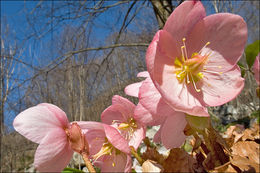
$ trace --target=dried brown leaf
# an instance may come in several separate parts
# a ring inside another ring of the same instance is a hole
[[[146,160],[142,165],[142,171],[145,172],[163,172],[163,168],[162,165],[159,164],[154,161],[150,160]]]
[[[214,170],[208,171],[211,172],[215,172],[213,173],[217,172],[224,173],[222,172],[227,172],[231,173],[235,172],[236,173],[237,172],[231,164],[232,163],[228,162],[227,163],[218,167],[217,166]]]
[[[260,171],[259,166],[260,165],[256,163],[246,158],[247,157],[242,157],[238,155],[233,155],[230,160],[231,164],[237,167],[243,172],[258,172]]]
[[[196,163],[196,160],[190,155],[185,151],[182,149],[178,148],[174,148],[173,150],[172,148],[168,157],[164,162],[163,164],[164,172],[194,172],[194,167]]]
[[[259,161],[259,144],[253,141],[239,141],[233,145],[231,149],[232,149],[232,154],[234,155],[238,155],[242,157],[247,158],[253,162],[257,163],[255,164],[260,164]]]
[[[159,153],[156,147],[155,148],[147,147],[147,149],[143,154],[142,156],[143,160],[153,160],[160,164],[162,164],[165,159],[165,156]]]

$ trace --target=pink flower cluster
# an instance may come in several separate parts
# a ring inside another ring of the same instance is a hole
[[[82,121],[69,123],[65,113],[57,107],[51,104],[44,103],[28,109],[19,114],[15,119],[13,125],[16,130],[30,140],[39,144],[35,156],[34,164],[40,172],[59,172],[68,164],[74,151],[79,153],[87,152],[96,166],[100,167],[102,172],[130,172],[132,165],[130,145],[137,149],[145,136],[147,126],[161,125],[154,138],[154,142],[160,142],[169,149],[181,146],[186,139],[183,131],[187,124],[185,115],[208,117],[207,106],[218,106],[228,102],[236,97],[244,87],[244,80],[241,76],[237,63],[243,52],[247,39],[247,26],[243,19],[237,15],[226,13],[222,13],[206,16],[205,9],[200,1],[186,1],[177,7],[168,19],[163,29],[157,32],[147,51],[146,57],[147,71],[138,73],[137,77],[143,77],[143,81],[129,85],[125,89],[125,94],[139,98],[139,103],[135,105],[127,99],[117,95],[112,98],[112,105],[103,111],[101,118],[102,122],[86,122]]]

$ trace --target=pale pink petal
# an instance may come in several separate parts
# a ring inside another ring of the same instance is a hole
[[[101,120],[103,123],[111,125],[112,124],[115,122],[126,122],[128,120],[129,116],[129,111],[124,107],[120,104],[116,104],[112,105],[107,108],[102,112],[101,116]]]
[[[186,1],[182,3],[173,11],[173,12],[167,20],[165,25],[163,29],[164,30],[168,31],[175,39],[179,45],[182,44],[182,39],[188,35],[189,33],[193,28],[195,24],[206,16],[205,10],[201,2],[199,1]]]
[[[174,115],[170,116],[169,115],[162,126],[161,137],[162,144],[168,149],[180,147],[182,145],[186,138],[183,131],[187,123],[185,119],[185,114],[180,112],[176,112]]]
[[[154,69],[154,63],[155,57],[157,53],[157,49],[159,37],[161,31],[158,31],[154,37],[147,50],[146,55],[146,61],[147,69],[151,77],[152,77],[154,72],[153,73]]]
[[[227,62],[225,66],[222,67],[223,72],[233,67],[237,63],[239,59],[243,54],[245,45],[247,41],[247,26],[245,22],[241,16],[236,15],[228,13],[217,13],[219,14],[214,14],[206,17],[195,25],[191,33],[187,39],[187,46],[188,54],[192,55],[192,53],[200,51],[207,42],[211,42],[207,47],[221,54],[219,61],[223,61]]]
[[[259,86],[260,84],[260,76],[259,78],[260,72],[259,61],[260,53],[259,53],[255,60],[253,67],[254,75],[256,81]]]
[[[97,154],[100,150],[105,142],[107,141],[105,139],[106,135],[105,137],[105,132],[102,130],[98,130],[94,129],[96,130],[90,130],[85,133],[84,132],[85,136],[85,137],[89,145],[89,152],[91,156]]]
[[[128,113],[134,112],[135,107],[136,105],[132,103],[132,102],[125,98],[118,95],[114,95],[116,96],[113,96],[112,101],[112,105],[117,104],[119,104],[123,106],[124,107],[126,107],[124,108],[130,112]]]
[[[126,141],[116,128],[113,127],[109,125],[103,124],[103,125],[105,132],[107,138],[110,143],[116,148],[125,153],[130,154],[130,149],[128,143],[128,141]]]
[[[130,95],[128,96],[138,97],[139,89],[142,84],[142,82],[139,82],[131,84],[127,86],[126,86],[124,90],[125,94]]]
[[[36,151],[34,160],[34,164],[38,171],[43,172],[61,172],[68,164],[69,163],[73,153],[69,145],[65,131],[62,129],[55,129],[51,131],[50,131],[42,141],[38,147]]]
[[[55,116],[60,122],[62,127],[68,127],[66,126],[70,123],[69,122],[68,120],[65,112],[55,105],[47,103],[42,103],[38,105],[41,106],[46,106]]]
[[[127,172],[131,172],[132,168],[132,161],[133,163],[131,155],[127,155],[127,162],[126,163],[124,172],[129,173]]]
[[[163,117],[164,116],[160,116],[156,114],[151,114],[147,109],[143,107],[143,105],[139,102],[137,106],[136,107],[134,114],[134,119],[139,122],[147,126],[149,126],[160,125],[163,120],[164,120]]]
[[[204,73],[205,76],[201,82],[202,84],[201,88],[203,93],[203,98],[206,104],[210,106],[218,106],[228,102],[235,98],[242,90],[244,86],[244,80],[241,76],[241,74],[240,70],[238,66],[234,66],[231,70],[221,74],[217,73]]]
[[[55,129],[60,129],[68,127],[68,125],[70,125],[65,123],[68,122],[67,118],[64,112],[57,107],[53,105],[47,104],[41,104],[27,109],[19,114],[14,120],[13,125],[16,131],[17,131],[24,136],[30,140],[39,144],[42,140],[46,135],[46,134]]]
[[[171,107],[166,103],[165,103],[160,94],[154,85],[154,84],[151,79],[152,78],[147,78],[143,83],[141,87],[140,86],[139,98],[140,102],[144,108],[145,107],[151,114],[161,116],[159,117],[171,115],[174,111],[172,107]]]
[[[137,75],[137,77],[142,77],[146,78],[150,76],[148,72],[149,71],[142,71],[144,72],[139,72]]]
[[[145,129],[142,127],[140,126],[136,129],[135,130],[132,137],[131,138],[129,142],[129,146],[132,146],[137,150],[140,144],[145,137]]]
[[[104,156],[103,161],[103,163],[101,169],[102,172],[124,172],[125,168],[126,168],[127,160],[127,155],[123,153],[119,153],[121,154],[116,154],[108,155]]]
[[[94,155],[99,152],[102,147],[104,142],[105,142],[106,135],[104,129],[103,124],[99,122],[95,122],[89,121],[86,122],[82,121],[77,122],[77,123],[80,127],[85,135],[85,137],[89,145],[90,153],[90,155]]]
[[[130,96],[137,97],[138,97],[139,89],[142,84],[143,81],[135,83],[134,83],[127,86],[126,87],[124,90],[125,93]],[[150,77],[149,73],[146,71],[142,71],[144,72],[139,72],[137,75],[137,77],[146,77],[144,78]]]

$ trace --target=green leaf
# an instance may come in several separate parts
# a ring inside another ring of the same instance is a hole
[[[242,63],[238,62],[237,63],[237,64],[240,68],[241,72],[241,76],[244,77],[245,75],[245,69],[246,69]]]
[[[205,128],[209,128],[210,126],[210,117],[202,117],[190,115],[186,114],[186,119],[191,128],[197,131],[204,131]]]
[[[66,167],[68,168],[63,168],[65,169],[61,172],[64,173],[85,173],[83,171],[78,169],[72,168]]]
[[[251,68],[254,63],[256,57],[260,51],[260,46],[259,48],[260,40],[255,41],[254,43],[247,45],[246,49],[245,50],[246,57],[246,61],[248,65],[249,68]]]

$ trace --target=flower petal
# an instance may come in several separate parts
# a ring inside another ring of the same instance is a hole
[[[186,37],[193,28],[195,24],[206,16],[206,13],[204,8],[201,2],[199,1],[186,1],[182,3],[181,3],[173,12],[167,20],[165,25],[163,29],[167,31],[174,37],[177,42],[179,46],[177,47],[181,47],[182,41],[183,38]]]
[[[106,124],[110,125],[114,123],[114,121],[119,122],[125,122],[127,121],[129,117],[128,118],[129,114],[129,111],[124,108],[126,107],[124,107],[120,104],[115,104],[113,105],[112,105],[107,108],[102,112],[101,117],[101,121]]]
[[[140,144],[145,137],[145,129],[141,126],[140,126],[136,129],[135,130],[132,137],[131,138],[129,142],[129,146],[132,146],[137,150]]]
[[[132,102],[125,98],[118,95],[114,95],[116,96],[113,96],[112,101],[112,105],[117,104],[119,104],[123,106],[124,107],[126,108],[124,109],[129,111],[129,113],[134,112],[135,107],[136,105],[132,103]]]
[[[110,155],[112,156],[107,155],[103,158],[103,162],[101,170],[103,172],[124,172],[126,167],[127,161],[127,155],[123,153],[119,153],[121,154],[116,154]]]
[[[144,77],[145,78],[150,77],[149,73],[147,72],[149,71],[142,71],[144,72],[139,72],[137,75],[137,77]]]
[[[143,83],[141,87],[140,86],[139,99],[141,104],[153,115],[156,115],[160,117],[165,116],[171,115],[174,111],[174,109],[167,104],[162,98],[161,94],[159,93],[151,79],[152,78],[147,78]],[[156,118],[155,116],[153,117]]]
[[[228,13],[220,13],[218,14],[214,14],[206,17],[195,25],[191,33],[187,39],[187,49],[189,52],[189,54],[200,51],[208,41],[211,43],[207,46],[212,50],[215,51],[222,55],[220,58],[222,59],[215,59],[215,61],[222,61],[226,62],[224,67],[220,70],[225,71],[231,69],[237,63],[239,59],[243,54],[245,45],[247,41],[247,26],[245,22],[241,16],[236,15]]]
[[[138,83],[134,83],[129,85],[125,87],[124,91],[127,95],[135,97],[138,97],[139,89],[142,84],[142,82],[136,82]]]
[[[72,156],[73,152],[69,145],[65,131],[62,129],[57,129],[50,131],[42,141],[38,147],[35,154],[34,164],[37,169],[41,172],[61,172],[68,164],[69,163]]]
[[[99,152],[102,147],[104,142],[105,142],[106,135],[104,129],[103,124],[99,122],[95,122],[89,121],[86,122],[82,121],[77,122],[77,123],[80,127],[85,135],[85,137],[89,145],[89,151],[91,156],[94,155]]]
[[[160,125],[163,120],[163,117],[156,114],[152,114],[139,102],[137,106],[136,107],[134,114],[134,119],[139,122],[147,126],[149,126]]]
[[[130,154],[130,149],[128,143],[128,141],[126,141],[116,128],[113,127],[109,125],[103,124],[103,125],[105,132],[107,138],[110,143],[116,148],[125,153]]]
[[[30,140],[37,143],[40,143],[45,136],[46,136],[48,132],[54,129],[60,129],[68,127],[69,124],[66,115],[62,110],[55,106],[50,104],[41,104],[27,109],[20,113],[14,120],[13,125],[16,131],[17,131],[24,136]]]
[[[240,70],[238,66],[234,66],[230,71],[225,72],[221,74],[215,73],[204,73],[205,76],[201,82],[203,83],[201,87],[203,94],[203,98],[206,104],[210,106],[218,106],[228,102],[235,98],[242,90],[244,86],[244,80],[241,76],[241,74]]]
[[[174,115],[170,116],[169,115],[162,126],[161,136],[161,140],[164,146],[168,149],[180,147],[182,145],[186,138],[183,131],[187,123],[185,119],[185,114],[180,112],[176,112]]]

